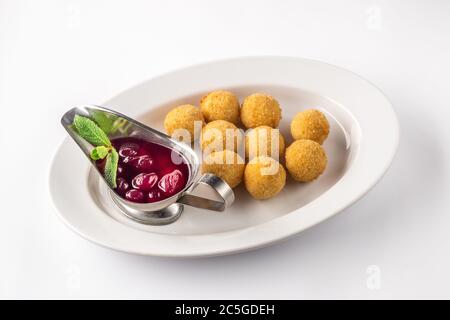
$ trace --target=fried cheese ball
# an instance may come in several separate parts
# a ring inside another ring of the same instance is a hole
[[[243,139],[243,133],[233,123],[223,120],[217,120],[210,122],[203,127],[200,142],[201,149],[204,150],[207,148],[211,151],[221,151],[227,149],[237,152],[238,149]]]
[[[232,188],[236,187],[242,180],[243,175],[245,167],[245,163],[243,159],[236,153],[230,150],[225,150],[223,151],[213,152],[205,156],[202,165],[202,173],[211,173],[216,175],[222,179]]]
[[[202,128],[204,123],[204,119],[201,111],[198,107],[188,104],[176,107],[169,112],[166,116],[164,122],[164,126],[166,131],[168,135],[172,136],[177,129],[185,129],[190,133],[192,141],[199,136],[201,128]],[[195,121],[200,122],[200,127],[199,125],[196,129],[195,125]]]
[[[244,174],[244,179],[245,187],[254,199],[268,199],[273,197],[279,193],[284,188],[286,180],[286,172],[282,165],[272,158],[265,156],[260,156],[252,159],[246,166]]]
[[[245,98],[241,110],[241,120],[243,124],[247,128],[255,128],[259,126],[268,126],[273,128],[277,128],[281,119],[281,109],[277,100],[272,97],[272,96],[260,93],[255,93]]]
[[[327,163],[327,157],[325,152],[321,145],[314,141],[310,140],[295,140],[286,150],[286,168],[294,179],[301,182],[309,182],[314,180],[320,176],[325,170]]]
[[[296,115],[292,121],[290,126],[292,137],[296,140],[303,139],[307,139],[312,140],[320,144],[322,144],[328,136],[330,127],[327,119],[323,113],[318,110],[313,109],[309,109],[302,112],[296,114]]]
[[[201,99],[200,103],[200,107],[206,122],[209,122],[217,120],[225,120],[234,124],[237,125],[239,121],[239,102],[236,96],[232,93],[228,91],[220,90],[218,91],[214,91],[208,94]]]
[[[268,126],[260,126],[251,130],[246,134],[245,139],[245,154],[247,159],[251,159],[257,156],[268,156],[273,158],[280,159],[284,155],[285,147],[285,140],[281,133],[280,133],[278,129],[274,129]],[[278,136],[278,141],[277,145],[272,146],[272,137],[277,138]],[[274,152],[278,152],[278,155],[273,154]],[[277,148],[273,150],[273,148]]]

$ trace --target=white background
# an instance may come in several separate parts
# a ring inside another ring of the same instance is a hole
[[[450,108],[450,1],[443,1],[151,1],[0,1],[0,178],[1,221],[0,226],[0,298],[7,298],[299,298],[450,298],[450,186],[449,182]],[[51,158],[65,135],[58,118],[70,107],[88,103],[100,103],[126,88],[164,72],[195,63],[230,57],[261,54],[298,56],[317,59],[344,67],[360,74],[382,89],[393,103],[401,124],[401,141],[396,159],[384,179],[364,198],[341,214],[285,242],[249,253],[208,259],[180,260],[135,256],[108,250],[83,240],[61,223],[55,214],[48,192],[48,174]]]

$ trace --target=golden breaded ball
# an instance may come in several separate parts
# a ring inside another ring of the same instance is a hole
[[[244,180],[245,186],[249,193],[256,199],[268,199],[273,197],[279,193],[284,188],[286,180],[286,174],[285,170],[281,164],[272,158],[265,156],[253,158],[246,166],[244,174]]]
[[[237,125],[239,121],[239,102],[236,96],[232,93],[228,91],[218,90],[220,91],[214,91],[203,97],[200,102],[200,107],[206,122],[209,122],[217,120],[225,120],[234,124]]]
[[[166,116],[164,122],[164,126],[166,131],[168,135],[172,136],[175,130],[179,129],[183,129],[188,130],[191,136],[191,142],[200,135],[200,131],[204,123],[204,119],[201,111],[199,108],[189,104],[185,104],[177,107],[171,110]],[[201,122],[202,125],[196,129],[194,124],[197,121]]]
[[[210,122],[203,127],[202,132],[200,143],[201,149],[204,150],[207,148],[211,151],[221,151],[227,149],[237,152],[238,149],[242,141],[243,134],[241,130],[236,127],[233,123],[223,120],[216,120],[211,122]]]
[[[241,110],[241,120],[243,124],[246,128],[254,128],[265,125],[273,128],[277,128],[281,119],[281,109],[277,100],[272,97],[272,96],[260,93],[255,93],[245,98]]]
[[[325,152],[321,145],[314,141],[310,140],[295,140],[286,150],[286,168],[295,180],[302,182],[307,182],[312,181],[319,177],[325,170],[327,163],[327,157]]]
[[[216,175],[222,179],[232,188],[236,187],[242,180],[243,175],[245,167],[245,163],[243,159],[236,153],[230,150],[225,150],[223,151],[213,152],[205,156],[202,165],[202,173],[211,173]]]
[[[247,159],[251,159],[257,156],[267,156],[278,159],[281,159],[284,154],[285,148],[285,140],[281,133],[280,133],[278,129],[274,129],[268,126],[260,126],[251,130],[246,134],[245,141],[245,153]],[[272,137],[277,138],[278,136],[278,147],[274,145],[275,150],[272,150]],[[273,154],[274,152],[278,152],[278,155]]]
[[[299,113],[297,113],[291,123],[291,131],[292,137],[296,140],[303,139],[307,139],[312,140],[320,144],[322,144],[328,136],[330,127],[327,119],[323,113],[317,110],[313,109],[309,109]]]

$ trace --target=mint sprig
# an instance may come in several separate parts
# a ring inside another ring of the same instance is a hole
[[[115,122],[118,117],[114,115],[110,114],[106,114],[105,112],[93,110],[91,113],[92,118],[101,129],[107,134],[113,133],[113,127]]]
[[[76,129],[80,136],[95,146],[102,146],[111,147],[111,143],[107,135],[95,122],[88,118],[83,116],[75,115],[73,123]]]
[[[117,187],[116,181],[119,156],[108,137],[108,136],[96,122],[86,117],[75,115],[73,122],[73,124],[76,130],[81,137],[96,147],[91,151],[90,156],[94,161],[106,158],[106,162],[104,170],[104,176],[108,184],[113,188]],[[98,113],[96,117],[100,120]],[[100,122],[105,119],[103,118]]]
[[[110,153],[108,153],[106,160],[105,170],[104,175],[105,173],[105,178],[108,183],[112,188],[116,188],[117,186],[116,180],[117,176],[117,172],[118,164],[119,157],[117,151],[113,148],[112,148]]]
[[[90,155],[92,159],[96,161],[102,159],[104,159],[109,153],[111,151],[111,147],[99,146],[97,146],[92,150]]]

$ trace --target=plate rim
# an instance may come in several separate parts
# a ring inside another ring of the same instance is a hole
[[[117,251],[135,254],[177,258],[184,258],[218,256],[243,252],[259,248],[285,240],[318,224],[336,215],[355,203],[370,191],[384,176],[392,164],[398,149],[400,137],[400,129],[398,119],[392,105],[386,95],[378,87],[368,80],[357,74],[347,69],[328,63],[313,59],[289,56],[260,55],[256,56],[245,56],[214,60],[210,60],[206,62],[191,65],[169,71],[143,81],[120,92],[109,99],[102,105],[107,105],[109,101],[113,100],[131,90],[162,78],[197,68],[206,67],[211,65],[241,61],[246,60],[277,60],[312,63],[330,67],[353,76],[361,81],[366,83],[371,89],[376,90],[379,95],[385,100],[391,114],[392,127],[390,128],[393,134],[391,144],[390,153],[386,155],[383,167],[370,182],[366,184],[364,188],[355,193],[351,200],[327,214],[322,215],[320,219],[316,219],[305,227],[297,230],[291,230],[275,237],[268,237],[268,239],[259,241],[255,244],[249,243],[234,249],[213,250],[184,252],[172,252],[168,253],[144,251],[121,247],[100,240],[94,236],[87,234],[72,224],[67,219],[58,206],[55,200],[55,193],[53,189],[52,174],[56,164],[56,158],[70,139],[66,136],[54,153],[50,164],[50,168],[48,178],[49,191],[52,204],[55,209],[57,215],[64,223],[70,229],[83,238],[106,248],[112,249]],[[178,238],[203,237],[210,237],[216,234],[186,235],[179,236]],[[321,198],[320,196],[303,207],[296,209],[285,215],[292,215],[307,206]],[[248,228],[257,228],[262,225],[271,224],[283,217],[280,217]],[[242,231],[247,228],[221,232],[220,234],[228,234]],[[129,227],[127,227],[137,232],[144,232],[148,234],[154,234]],[[159,235],[165,237],[175,237],[172,235]],[[334,186],[328,190],[324,194],[330,192]]]

